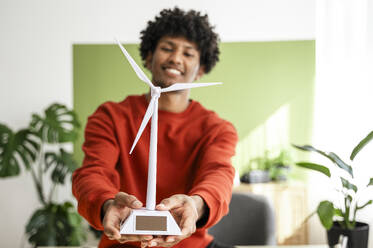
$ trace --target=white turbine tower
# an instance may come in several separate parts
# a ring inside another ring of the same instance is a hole
[[[161,94],[162,93],[200,87],[223,84],[219,82],[213,83],[176,83],[166,88],[161,88],[153,85],[144,72],[140,68],[119,41],[117,40],[118,45],[139,78],[149,86],[151,91],[151,98],[145,114],[130,151],[131,154],[137,143],[148,122],[152,117],[151,125],[150,142],[148,166],[147,197],[146,198],[146,209],[132,210],[131,215],[121,224],[121,234],[134,234],[177,235],[181,234],[180,230],[172,216],[168,211],[155,211],[156,193],[156,174],[157,152],[158,100]]]

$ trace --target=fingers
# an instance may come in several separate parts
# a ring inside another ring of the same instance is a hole
[[[107,239],[113,240],[117,240],[121,238],[121,236],[119,232],[119,230],[118,230],[112,226],[108,225],[105,227],[104,228],[104,234],[109,238]]]
[[[130,212],[130,208],[121,208],[119,209],[113,205],[112,205],[110,206],[109,206],[105,214],[103,221],[104,232],[106,236],[110,239],[120,239],[121,237],[119,230],[121,220],[127,218]]]
[[[161,203],[156,206],[156,209],[159,210],[169,210],[175,208],[181,207],[187,200],[186,196],[178,194],[179,195],[174,195],[161,201]]]
[[[193,234],[196,230],[196,223],[198,216],[195,203],[193,199],[186,195],[180,195],[174,195],[161,201],[161,203],[156,206],[156,210],[169,210],[173,216],[178,216],[176,220],[181,228],[182,235],[176,236],[158,236],[158,237],[134,235],[123,235],[118,238],[117,234],[113,237],[122,243],[130,241],[141,241],[141,247],[153,247],[155,246],[170,247]],[[136,197],[122,192],[120,192],[115,196],[114,204],[120,208],[140,208],[142,204]],[[108,228],[108,232],[115,233],[113,230]],[[108,224],[118,224],[116,223],[112,223],[108,222]]]
[[[158,236],[147,242],[143,242],[142,245],[142,247],[147,247],[145,246],[153,247],[157,246],[166,247],[170,247],[174,245],[183,239],[177,240],[174,238],[170,239],[168,238],[172,236]]]
[[[181,232],[183,236],[189,236],[195,232],[196,230],[196,219],[193,215],[188,213],[189,211],[186,210],[183,217],[182,217],[180,225],[181,229]]]
[[[132,242],[141,242],[145,244],[148,241],[154,238],[153,237],[152,235],[122,235],[120,236],[122,237],[117,240],[121,243]]]
[[[103,221],[104,233],[109,239],[115,239],[117,240],[121,238],[120,231],[119,233],[120,224],[121,218],[122,220],[121,214],[113,212],[108,212],[105,216]]]
[[[181,229],[181,235],[158,237],[151,240],[146,244],[150,247],[157,246],[169,247],[176,244],[182,240],[192,235],[196,230],[196,222],[198,218],[198,214],[194,200],[190,196],[184,195],[178,194],[180,195],[174,195],[161,201],[161,203],[156,206],[156,210],[169,210],[174,217]]]
[[[184,235],[175,236],[169,235],[171,236],[160,236],[156,237],[151,240],[147,242],[143,242],[142,245],[142,247],[146,247],[147,246],[152,247],[156,246],[167,247],[171,247],[178,243],[182,240],[190,236],[182,236]]]
[[[134,196],[123,192],[119,192],[115,197],[114,201],[110,202],[105,212],[105,215],[103,221],[104,233],[109,239],[113,240],[117,240],[120,242],[127,242],[126,240],[135,238],[130,236],[123,237],[119,232],[120,226],[120,222],[128,217],[131,211],[131,208],[138,208],[142,207],[142,203]],[[140,241],[140,237],[136,237],[135,241]]]
[[[120,193],[117,193],[114,200],[114,204],[118,205],[116,206],[124,207],[135,208],[133,209],[141,208],[143,204],[134,196],[123,192],[118,192]]]

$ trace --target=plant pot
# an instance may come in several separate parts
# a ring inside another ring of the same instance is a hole
[[[246,183],[265,183],[270,181],[269,171],[259,170],[253,170],[247,173],[246,173],[240,178],[241,182]]]
[[[345,229],[340,226],[338,222],[334,222],[332,227],[331,229],[327,231],[328,242],[329,246],[333,247],[334,245],[338,244],[339,239],[340,235],[343,235],[348,237],[348,243],[347,247],[350,248],[366,248],[368,247],[369,225],[365,223],[357,222],[355,228],[351,230],[349,229]]]

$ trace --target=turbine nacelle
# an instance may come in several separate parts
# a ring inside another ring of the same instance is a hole
[[[157,87],[151,88],[151,95],[152,99],[153,97],[158,99],[160,96],[162,92],[162,91],[161,87],[155,86]]]

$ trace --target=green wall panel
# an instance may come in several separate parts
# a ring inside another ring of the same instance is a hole
[[[210,74],[204,76],[200,82],[223,81],[224,85],[206,88],[192,89],[191,98],[199,101],[206,107],[215,111],[222,117],[232,122],[236,127],[240,140],[240,148],[237,156],[243,157],[252,150],[263,150],[262,138],[259,138],[257,145],[255,138],[251,138],[249,142],[242,142],[256,130],[262,126],[282,107],[286,106],[288,112],[287,119],[286,133],[288,137],[288,143],[304,144],[311,141],[315,67],[315,46],[314,41],[282,41],[280,42],[250,42],[222,43],[220,61]],[[120,101],[130,94],[141,94],[147,92],[147,87],[136,76],[116,45],[94,45],[78,44],[73,46],[74,100],[74,107],[77,112],[84,127],[88,116],[93,113],[98,106],[105,101]],[[81,150],[83,139],[83,127],[79,140],[75,145],[75,155],[78,161],[82,161],[83,154]],[[129,43],[126,47],[137,63],[141,64],[137,45]],[[237,168],[242,167],[247,159],[239,159],[234,161]]]

